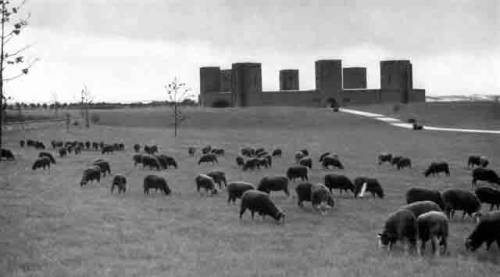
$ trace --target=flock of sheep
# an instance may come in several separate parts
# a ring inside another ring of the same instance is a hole
[[[389,215],[379,236],[379,244],[390,249],[398,241],[407,242],[411,249],[421,252],[425,249],[427,242],[431,241],[433,253],[446,253],[449,231],[448,224],[456,211],[463,211],[462,217],[468,215],[476,219],[477,223],[475,230],[466,238],[465,247],[473,252],[485,242],[487,250],[495,240],[500,249],[500,211],[491,211],[495,207],[500,209],[500,191],[490,186],[478,186],[474,192],[460,189],[449,189],[441,192],[422,188],[412,188],[406,192],[406,204]],[[285,221],[285,212],[272,201],[271,192],[282,191],[289,197],[289,181],[302,180],[295,188],[299,206],[303,208],[303,202],[311,202],[313,208],[323,215],[336,204],[331,191],[337,188],[340,193],[351,191],[354,197],[363,197],[365,193],[371,193],[373,197],[384,198],[384,189],[376,178],[358,177],[352,181],[344,175],[331,173],[324,176],[324,182],[316,184],[309,183],[308,169],[312,168],[313,161],[307,149],[295,152],[295,161],[297,165],[289,167],[284,176],[267,176],[262,178],[257,186],[251,183],[243,181],[227,182],[225,172],[215,171],[195,176],[196,191],[204,190],[208,193],[215,194],[225,186],[228,196],[228,203],[241,199],[239,218],[249,209],[253,220],[255,212],[264,217],[269,215],[279,223]],[[236,158],[236,165],[245,171],[271,167],[273,159],[282,157],[282,149],[275,149],[269,153],[263,148],[244,147]],[[159,170],[179,167],[174,157],[158,153],[158,147],[145,145],[141,150],[141,145],[137,144],[132,147],[136,153],[133,157],[134,166],[141,165],[145,168]],[[104,154],[125,150],[122,143],[106,144],[102,142],[51,141],[52,148],[58,152],[61,158],[70,153],[78,154],[83,150],[96,150]],[[470,156],[467,162],[468,167],[475,167],[472,172],[472,187],[477,186],[477,181],[483,181],[500,186],[500,179],[494,171],[487,168],[489,161],[482,156]],[[92,162],[92,167],[85,168],[79,185],[84,186],[93,181],[100,182],[100,178],[112,173],[110,164],[102,158]],[[41,150],[31,169],[50,169],[50,165],[57,163],[51,153],[44,150],[45,146],[41,141],[23,140],[19,144]],[[148,195],[152,189],[168,195],[172,192],[165,178],[152,174],[146,176],[143,183],[144,193]],[[411,158],[382,153],[378,157],[378,164],[388,163],[400,169],[411,168]],[[224,149],[207,146],[202,148],[198,164],[206,163],[217,164],[219,156],[225,155]],[[340,169],[344,167],[338,156],[327,152],[320,156],[319,162],[324,169],[332,167]],[[425,177],[442,173],[450,175],[449,167],[446,162],[433,162],[424,173]],[[119,193],[126,193],[127,176],[115,174],[111,186],[111,194],[116,187]],[[14,161],[14,155],[10,150],[1,149],[1,157]],[[490,205],[490,212],[480,214],[481,202]],[[189,146],[188,155],[194,157],[197,149]],[[417,250],[416,243],[421,240],[421,246]]]

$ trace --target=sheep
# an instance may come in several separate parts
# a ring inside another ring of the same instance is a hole
[[[211,150],[212,149],[211,145],[208,145],[202,148],[202,153],[203,155],[208,154]]]
[[[391,161],[391,165],[394,166],[396,166],[398,164],[399,160],[403,158],[402,156],[393,156]]]
[[[19,144],[22,149],[25,145],[25,140],[20,140],[19,143]]]
[[[138,153],[140,152],[141,146],[138,144],[134,144],[134,146],[133,147],[135,152]]]
[[[216,155],[219,156],[223,156],[225,152],[224,149],[215,148],[211,150],[211,153]]]
[[[481,217],[478,223],[473,231],[466,240],[465,245],[466,249],[470,251],[474,251],[478,249],[483,243],[486,243],[486,249],[487,251],[495,240],[499,249],[500,249],[500,211],[494,211],[486,214]]]
[[[434,177],[435,174],[439,174],[441,172],[446,172],[444,173],[448,176],[450,176],[450,173],[448,163],[444,162],[433,162],[427,169],[424,173],[425,177],[428,177],[431,173]]]
[[[160,170],[161,166],[160,162],[158,158],[152,155],[148,154],[149,155],[142,155],[142,160],[143,168],[147,166],[151,169],[153,169]]]
[[[195,181],[198,193],[200,191],[200,187],[201,188],[205,189],[206,192],[210,192],[211,195],[216,194],[217,194],[217,191],[215,187],[215,183],[213,178],[205,174],[200,174],[196,176]]]
[[[282,155],[282,150],[278,148],[279,149],[274,149],[272,152],[272,157],[281,157]]]
[[[308,172],[307,167],[303,166],[293,166],[288,168],[286,174],[288,178],[292,181],[299,178],[303,181],[306,180],[308,180]]]
[[[196,151],[196,148],[194,147],[190,147],[189,146],[188,151],[189,156],[194,156]]]
[[[312,159],[309,157],[304,157],[306,158],[302,158],[299,162],[299,165],[305,166],[311,169],[312,169]]]
[[[101,174],[101,170],[98,166],[94,166],[84,170],[83,175],[80,182],[80,186],[82,187],[88,183],[88,182],[92,182],[93,180],[97,180],[95,181],[100,182]]]
[[[222,185],[223,183],[226,188],[227,186],[227,182],[225,173],[221,171],[212,171],[206,174],[206,175],[212,178],[216,184],[218,184],[220,190],[222,187]]]
[[[32,167],[32,170],[37,170],[35,169],[42,168],[44,171],[46,167],[50,170],[50,166],[51,162],[49,158],[45,157],[41,157],[36,160],[35,161]]]
[[[482,156],[470,155],[467,162],[467,167],[470,168],[476,166],[486,168],[489,163],[489,161],[485,158],[487,157]]]
[[[112,145],[104,145],[101,150],[101,154],[113,153],[115,150],[114,146]]]
[[[338,158],[328,156],[323,158],[322,163],[323,168],[327,169],[331,166],[336,167],[340,169],[344,169],[344,167],[341,162],[340,162]]]
[[[237,166],[239,167],[243,167],[245,163],[245,161],[243,157],[239,156],[238,156],[235,158]]]
[[[380,153],[378,156],[378,165],[382,165],[381,164],[386,162],[391,163],[393,155],[389,153]]]
[[[137,164],[142,164],[142,160],[143,156],[142,154],[136,154],[134,155],[133,156],[134,166],[137,166]]]
[[[482,168],[481,167],[473,170],[472,175],[473,179],[472,180],[472,186],[473,188],[476,184],[478,180],[490,182],[488,183],[495,183],[499,185],[500,185],[500,178],[496,172],[490,169]]]
[[[399,170],[403,168],[407,167],[411,168],[411,160],[409,158],[403,157],[405,158],[401,158],[398,162],[397,165],[397,169]]]
[[[298,203],[299,207],[303,207],[302,202],[307,201],[312,203],[313,209],[319,211],[323,215],[327,214],[327,210],[334,207],[334,200],[332,196],[327,187],[322,184],[318,184],[314,185],[310,183],[301,183],[296,187],[296,191],[298,198]]]
[[[249,209],[251,213],[252,221],[254,218],[254,213],[256,212],[262,216],[268,215],[275,219],[278,223],[282,220],[284,224],[285,215],[284,212],[275,205],[272,201],[267,193],[256,190],[247,190],[242,196],[241,200],[240,213],[240,220],[247,209]]]
[[[228,198],[228,203],[233,202],[234,204],[237,198],[241,198],[244,193],[249,190],[254,190],[256,189],[254,185],[250,183],[241,181],[236,181],[238,182],[232,182],[227,186]]]
[[[409,204],[419,201],[432,201],[437,204],[443,211],[444,209],[444,204],[441,197],[441,193],[440,192],[436,190],[432,190],[421,188],[410,188],[406,193],[406,203]]]
[[[421,247],[418,249],[420,256],[425,249],[427,241],[431,240],[432,252],[438,255],[441,253],[446,253],[447,247],[447,240],[449,233],[448,219],[444,213],[440,211],[429,211],[418,216],[416,220],[418,235],[418,237],[421,241]],[[441,250],[436,251],[436,246],[442,246]]]
[[[59,155],[61,158],[66,156],[67,154],[67,149],[64,147],[60,148],[58,150]]]
[[[439,206],[439,205],[432,201],[417,201],[400,207],[400,209],[405,209],[411,211],[415,216],[417,218],[422,214],[432,211],[436,211],[441,212],[442,210]]]
[[[410,250],[414,249],[416,248],[417,232],[416,218],[412,212],[402,209],[404,210],[398,210],[390,214],[385,223],[384,228],[382,232],[378,234],[379,242],[379,247],[388,247],[390,251],[393,246],[397,241],[408,242]]]
[[[106,175],[106,173],[111,174],[110,166],[108,162],[99,159],[99,160],[94,161],[93,165],[98,166],[100,169],[103,176],[104,178]]]
[[[269,159],[265,158],[257,158],[259,167],[263,167],[267,168],[270,167]]]
[[[377,196],[380,198],[384,198],[384,193],[383,189],[377,179],[373,178],[361,177],[359,177],[354,180],[354,196],[356,199],[359,195],[359,197],[363,197],[365,191],[371,192],[371,193],[373,197]]]
[[[201,156],[198,162],[198,166],[199,165],[202,163],[207,163],[209,162],[213,164],[218,162],[216,155],[212,154],[203,154],[205,155]]]
[[[322,162],[324,158],[330,155],[330,152],[326,152],[322,154],[321,153],[319,160],[319,162]]]
[[[327,188],[329,188],[329,189],[331,193],[333,189],[339,189],[340,194],[342,194],[342,190],[347,192],[349,190],[354,193],[354,186],[351,180],[347,177],[343,175],[332,174],[328,174],[324,176],[324,183]]]
[[[40,152],[38,156],[39,158],[44,157],[50,158],[49,159],[52,164],[56,164],[56,161],[52,154],[48,152]]]
[[[245,147],[240,150],[241,155],[248,157],[253,157],[255,154],[255,149],[254,149],[250,147]]]
[[[249,169],[254,170],[255,168],[260,169],[260,163],[259,159],[255,158],[253,158],[248,160],[247,160],[243,166],[242,170],[243,169],[245,171]]]
[[[4,158],[7,160],[15,160],[15,158],[11,150],[7,149],[3,149],[3,147],[0,151],[0,161],[3,157]]]
[[[464,219],[466,214],[472,217],[474,213],[478,212],[481,208],[481,204],[478,198],[472,193],[468,191],[459,189],[449,189],[442,192],[441,196],[443,200],[445,208],[444,210],[448,217],[448,218],[452,219],[456,210],[462,210],[463,214],[462,219]]]
[[[491,211],[494,207],[495,205],[498,210],[500,207],[500,190],[495,189],[488,187],[480,187],[475,190],[475,193],[480,202],[483,203],[490,204],[490,209]]]
[[[297,151],[295,154],[295,159],[296,163],[300,163],[298,162],[303,158],[307,156],[301,151]]]
[[[111,187],[111,192],[112,194],[115,186],[116,186],[120,195],[120,193],[124,193],[126,192],[126,188],[127,178],[122,175],[120,175],[118,174],[114,176]]]
[[[261,179],[257,188],[257,190],[269,193],[272,191],[284,191],[284,192],[288,198],[290,195],[288,187],[288,181],[287,177],[281,176],[271,176],[273,177],[266,176]]]
[[[165,178],[155,175],[149,175],[144,178],[143,186],[144,190],[144,194],[149,194],[149,190],[154,188],[156,190],[160,189],[160,191],[163,191],[165,195],[167,195],[171,194],[171,191],[165,179]]]

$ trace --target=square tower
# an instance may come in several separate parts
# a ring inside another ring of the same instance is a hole
[[[255,94],[262,93],[262,88],[261,63],[233,63],[232,66],[232,90],[233,102],[236,107],[244,107],[248,106],[251,94]]]
[[[412,79],[412,65],[409,60],[391,60],[387,61],[381,61],[380,64],[380,86],[382,91],[387,90],[401,90],[401,103],[408,103],[410,96],[410,92],[413,88]]]
[[[330,104],[331,105],[337,105],[341,102],[340,95],[343,87],[342,82],[342,62],[339,58],[334,60],[319,60],[315,62],[316,89],[321,95],[322,99],[322,105]]]
[[[299,70],[295,69],[285,69],[279,71],[279,78],[280,90],[299,90]]]

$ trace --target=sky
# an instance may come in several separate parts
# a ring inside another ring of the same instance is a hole
[[[410,59],[413,65],[414,88],[425,88],[428,95],[500,94],[500,1],[492,0],[244,0],[28,0],[22,11],[30,13],[29,26],[6,47],[9,52],[28,44],[33,46],[25,53],[27,58],[40,60],[30,69],[30,74],[6,84],[5,91],[14,101],[37,102],[52,102],[56,99],[61,102],[78,101],[80,92],[85,84],[95,101],[116,101],[123,102],[167,100],[165,86],[176,77],[186,83],[194,95],[199,94],[199,66],[218,66],[229,69],[234,62],[262,62],[263,90],[278,90],[279,69],[291,68],[300,69],[300,89],[314,89],[314,61],[321,59],[342,59],[343,66],[367,66],[368,88],[379,88],[379,61],[387,59]]]

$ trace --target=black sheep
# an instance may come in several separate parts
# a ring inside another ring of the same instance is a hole
[[[459,189],[449,189],[442,192],[442,198],[445,206],[444,210],[448,217],[448,218],[452,219],[456,210],[463,210],[462,220],[466,214],[472,217],[472,215],[480,210],[481,206],[479,199],[472,193],[468,191]]]
[[[398,162],[397,165],[397,169],[399,170],[406,167],[411,168],[411,160],[409,158],[403,157],[405,158],[401,158]]]
[[[212,153],[218,156],[223,156],[225,152],[224,149],[215,148],[211,150],[211,154]]]
[[[201,156],[198,162],[198,166],[199,165],[202,163],[207,163],[209,162],[213,164],[218,162],[216,155],[212,154],[203,154],[205,155]]]
[[[299,151],[301,152],[305,155],[303,156],[309,156],[309,151],[307,149],[303,149]]]
[[[106,175],[106,173],[111,174],[110,166],[108,162],[100,159],[95,161],[94,161],[93,165],[98,166],[100,169],[103,176],[104,178]]]
[[[162,177],[155,175],[149,175],[144,178],[143,186],[145,194],[149,194],[149,190],[152,189],[163,191],[165,195],[170,195],[171,191],[165,179]]]
[[[409,245],[410,249],[415,249],[416,245],[417,231],[416,218],[413,213],[407,210],[397,210],[389,215],[389,216],[385,223],[384,228],[382,232],[378,234],[379,240],[379,245],[383,247],[388,246],[389,250],[391,250],[393,245],[398,241],[407,241]]]
[[[424,251],[427,241],[431,240],[431,244],[433,253],[437,253],[439,255],[441,251],[442,254],[446,253],[447,247],[447,240],[449,233],[448,219],[445,214],[439,211],[432,211],[419,215],[416,220],[417,225],[418,237],[421,241],[420,254]],[[436,246],[442,246],[442,249],[440,251],[436,251]]]
[[[303,166],[293,166],[288,168],[286,174],[288,178],[292,181],[299,178],[303,181],[306,180],[308,180],[308,172],[307,167]]]
[[[299,165],[305,166],[311,169],[312,169],[312,159],[309,157],[304,157],[306,158],[302,158],[299,162]]]
[[[324,158],[330,155],[330,152],[326,152],[322,154],[321,153],[319,160],[320,164],[322,162]]]
[[[151,169],[161,170],[161,165],[159,160],[156,156],[147,154],[149,155],[142,155],[142,162],[143,168],[147,166],[148,167]]]
[[[500,207],[500,190],[498,190],[488,187],[480,187],[475,190],[475,193],[481,203],[491,204],[490,205],[490,209],[491,211],[494,207],[495,205],[498,210]]]
[[[473,155],[468,157],[467,167],[471,168],[472,167],[476,166],[481,167],[488,167],[486,166],[490,163],[489,162],[486,158],[487,157]]]
[[[49,159],[52,164],[56,164],[56,161],[52,154],[48,152],[40,152],[38,156],[39,158],[44,157],[50,158]]]
[[[349,190],[354,193],[354,186],[351,180],[347,177],[343,175],[331,174],[326,174],[324,178],[324,183],[326,187],[330,190],[330,192],[334,189],[339,189],[340,194],[342,194],[342,190],[347,192]]]
[[[275,157],[281,157],[282,155],[282,150],[280,149],[274,149],[272,152],[272,156]]]
[[[66,156],[67,154],[67,149],[64,147],[58,149],[59,155],[61,158]]]
[[[495,183],[499,185],[500,185],[500,179],[496,172],[490,169],[482,168],[477,168],[473,170],[472,175],[473,179],[472,180],[472,186],[476,185],[476,184],[478,180],[490,182],[488,183]]]
[[[101,153],[104,154],[112,153],[116,150],[115,149],[113,145],[104,145],[101,150]]]
[[[235,160],[236,160],[236,164],[240,167],[243,167],[245,163],[245,161],[243,157],[239,156],[237,156]]]
[[[14,156],[11,150],[7,149],[3,149],[3,147],[0,151],[0,161],[3,157],[4,158],[7,160],[15,160]]]
[[[241,155],[248,157],[253,157],[255,153],[255,149],[249,147],[245,147],[240,150]]]
[[[211,151],[212,147],[209,145],[208,145],[202,148],[202,154],[204,154],[204,155],[209,153]]]
[[[334,207],[334,200],[332,196],[327,187],[322,184],[318,184],[314,185],[310,183],[302,183],[296,186],[296,191],[298,199],[298,206],[303,207],[303,201],[311,202],[314,209],[321,212],[322,215],[326,214],[327,210]]]
[[[267,193],[256,190],[247,190],[242,196],[241,204],[240,209],[240,220],[247,209],[249,209],[253,220],[255,211],[262,216],[268,215],[275,219],[278,222],[283,221],[284,224],[285,215],[272,201]]]
[[[341,162],[340,162],[338,158],[328,156],[323,158],[322,163],[323,168],[327,169],[331,166],[336,167],[340,169],[344,169],[344,167]]]
[[[199,174],[195,179],[195,181],[197,188],[198,193],[202,187],[206,192],[210,192],[213,196],[213,194],[217,194],[217,191],[215,187],[215,183],[212,177],[209,176],[204,174]]]
[[[435,174],[440,174],[438,173],[443,172],[448,176],[450,176],[449,166],[448,163],[444,162],[433,162],[427,169],[424,173],[425,177],[428,177],[431,173],[434,177]]]
[[[125,176],[117,174],[117,175],[114,176],[112,183],[111,189],[111,193],[113,193],[114,187],[116,186],[119,194],[121,193],[125,193],[126,191],[126,186],[127,180]]]
[[[225,173],[221,171],[213,171],[206,174],[206,175],[212,178],[214,181],[219,187],[219,189],[222,188],[222,184],[224,184],[224,187],[227,187],[227,182]]]
[[[269,193],[272,191],[284,191],[284,193],[288,196],[290,195],[288,187],[288,181],[287,177],[281,176],[266,176],[261,179],[257,188],[259,191],[263,191],[264,192]]]
[[[374,198],[377,196],[380,198],[384,198],[384,192],[382,187],[376,178],[371,178],[363,177],[359,177],[354,180],[354,195],[356,199],[358,196],[362,197],[364,196],[364,192],[370,192]]]
[[[136,154],[134,155],[133,156],[134,166],[136,166],[138,164],[142,164],[142,156],[144,155],[140,154]]]
[[[418,201],[403,206],[399,209],[405,209],[411,211],[417,218],[422,214],[432,211],[436,211],[441,212],[442,210],[439,206],[439,205],[432,201]]]
[[[257,158],[259,167],[263,167],[267,168],[270,167],[269,159],[265,158]]]
[[[295,157],[294,155],[296,163],[300,163],[298,162],[303,158],[307,156],[301,151],[298,151],[295,153]]]
[[[391,163],[393,155],[389,153],[380,153],[378,156],[378,164],[381,165],[381,164],[386,162]]]
[[[260,169],[260,163],[259,159],[255,158],[254,158],[247,160],[243,166],[242,170],[243,169],[245,171],[250,169],[253,170],[257,168],[258,169]]]
[[[50,171],[50,166],[51,162],[49,158],[45,157],[41,157],[36,160],[35,161],[32,167],[32,170],[37,170],[35,169],[41,168],[45,170],[46,166]]]
[[[255,190],[255,186],[253,184],[246,182],[240,181],[236,181],[238,182],[233,182],[229,184],[228,184],[227,188],[228,196],[228,203],[232,202],[235,203],[236,199],[241,198],[244,193],[248,190]]]
[[[391,161],[391,165],[394,166],[396,166],[398,164],[399,160],[403,158],[402,156],[393,156]]]
[[[441,197],[441,193],[439,191],[435,190],[431,190],[423,188],[410,188],[406,193],[406,203],[409,204],[419,201],[432,201],[437,204],[443,210],[445,209],[444,204]]]
[[[134,151],[137,153],[140,152],[141,146],[138,144],[134,144],[133,149],[134,147]]]
[[[474,251],[480,247],[484,243],[486,243],[486,249],[487,251],[495,240],[499,249],[500,249],[500,211],[494,211],[483,215],[479,221],[475,228],[471,234],[466,240],[465,245],[467,250]]]
[[[83,175],[81,179],[80,184],[81,187],[85,185],[89,182],[91,182],[95,180],[98,182],[100,182],[101,172],[100,168],[98,166],[94,166],[84,170]]]

